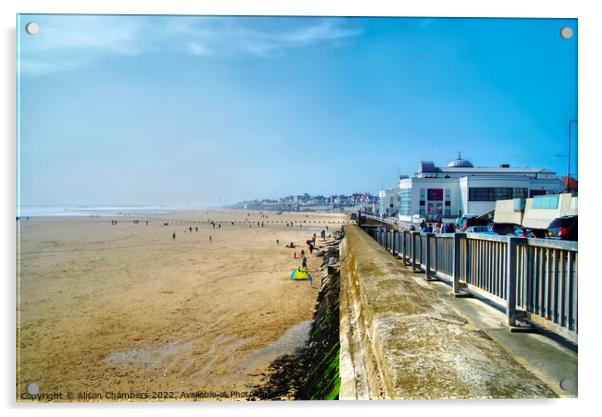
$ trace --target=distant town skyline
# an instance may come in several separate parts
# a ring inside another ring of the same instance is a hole
[[[577,148],[577,111],[577,19],[370,18],[134,16],[54,15],[20,15],[18,22],[18,135],[18,205],[111,205],[222,206],[242,201],[308,193],[315,195],[349,194],[361,191],[372,193],[396,185],[397,174],[413,175],[419,160],[431,160],[442,166],[460,153],[477,167],[503,164],[550,168],[560,176],[566,175],[569,127],[572,138],[571,176],[578,178]],[[40,25],[37,35],[27,35],[23,27],[32,20]],[[572,39],[561,38],[560,28],[567,26],[574,30]]]

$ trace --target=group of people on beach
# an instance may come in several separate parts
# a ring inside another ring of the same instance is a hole
[[[313,285],[313,278],[310,272],[318,272],[316,271],[310,271],[308,268],[308,262],[307,255],[304,248],[301,248],[300,252],[300,256],[297,255],[297,251],[293,251],[293,259],[300,259],[301,265],[296,269],[300,272],[304,272],[307,273],[307,279],[310,287],[315,288]],[[312,255],[314,251],[319,251],[319,249],[316,245],[317,236],[315,232],[313,236],[305,241],[308,250],[310,255]],[[326,226],[326,230],[322,229],[320,235],[321,241],[326,241],[326,231],[328,230],[328,226]],[[285,247],[293,249],[297,248],[293,241],[285,245]],[[279,244],[279,239],[277,239],[275,243]]]

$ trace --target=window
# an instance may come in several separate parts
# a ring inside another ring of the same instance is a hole
[[[558,195],[550,195],[548,196],[541,196],[533,198],[532,207],[534,209],[558,209],[559,197]]]
[[[451,206],[451,202],[450,201],[446,201],[445,204],[446,207],[450,207]]]
[[[420,206],[424,206],[425,205],[425,201],[424,200],[420,200],[419,204]]]
[[[471,187],[469,190],[469,201],[493,201],[510,199],[517,198],[526,198],[527,194],[527,188],[504,188],[482,187]]]
[[[412,215],[411,210],[411,189],[400,189],[398,194],[399,214],[408,216]]]
[[[539,190],[533,189],[535,190],[530,190],[529,194],[530,198],[532,198],[536,196],[542,195],[546,195],[547,194],[546,190]]]

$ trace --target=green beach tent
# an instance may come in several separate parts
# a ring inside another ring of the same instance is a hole
[[[307,280],[309,277],[309,273],[305,270],[304,270],[300,267],[292,271],[291,276],[291,280]]]

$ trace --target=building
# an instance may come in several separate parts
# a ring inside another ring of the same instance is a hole
[[[425,219],[433,221],[440,219],[454,219],[464,214],[473,214],[480,215],[495,209],[496,201],[517,198],[524,199],[538,195],[557,194],[563,192],[564,186],[562,179],[554,172],[545,168],[513,168],[504,163],[498,167],[476,167],[469,161],[459,156],[444,167],[439,167],[430,161],[421,161],[414,176],[399,179],[398,204],[399,220],[403,222],[415,222]]]
[[[390,217],[397,216],[398,212],[399,190],[396,188],[388,190],[383,190],[379,191],[379,208],[378,212],[379,216],[384,217]]]
[[[564,176],[562,177],[564,184],[565,188],[567,192],[576,193],[574,194],[578,193],[578,182],[575,178],[571,177]]]

